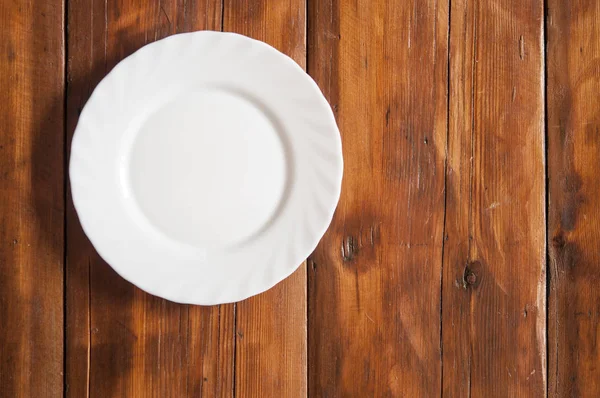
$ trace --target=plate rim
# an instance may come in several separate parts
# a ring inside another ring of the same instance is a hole
[[[148,44],[138,49],[115,65],[95,87],[80,114],[73,134],[69,156],[69,179],[72,201],[82,229],[97,253],[114,271],[124,279],[141,289],[151,294],[174,302],[186,304],[209,305],[237,302],[268,290],[294,273],[305,260],[315,249],[330,225],[340,198],[343,173],[343,158],[341,137],[333,112],[329,103],[314,80],[292,58],[266,43],[237,33],[204,30],[194,32],[178,33]],[[334,127],[337,141],[334,149],[337,175],[333,176],[335,186],[331,196],[331,200],[319,226],[314,232],[310,244],[305,244],[311,248],[308,252],[296,257],[303,257],[297,264],[291,264],[285,267],[276,267],[279,271],[276,276],[262,283],[260,288],[249,289],[236,295],[231,293],[226,299],[215,298],[211,299],[196,300],[190,295],[183,294],[178,296],[166,293],[152,286],[144,286],[134,277],[137,272],[127,273],[127,265],[119,265],[109,259],[110,255],[105,252],[106,247],[101,247],[98,236],[82,216],[83,206],[81,202],[82,198],[77,193],[80,187],[72,181],[74,173],[78,166],[77,158],[72,155],[77,152],[76,142],[82,127],[81,120],[93,109],[87,105],[97,103],[98,91],[112,80],[117,72],[133,62],[143,49],[152,46],[157,46],[182,37],[200,36],[210,35],[233,38],[237,40],[244,40],[267,51],[274,52],[292,68],[306,77],[305,82],[310,85],[314,93],[321,101],[320,107],[328,117],[329,127]]]

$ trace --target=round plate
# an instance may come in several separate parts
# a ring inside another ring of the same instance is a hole
[[[343,166],[340,136],[331,108],[315,83],[293,60],[266,44],[237,34],[205,31],[175,35],[147,45],[118,64],[97,87],[81,113],[72,143],[70,163],[70,178],[73,201],[84,230],[101,257],[123,277],[149,293],[177,302],[209,305],[241,300],[264,291],[291,274],[314,249],[331,221],[340,193]]]

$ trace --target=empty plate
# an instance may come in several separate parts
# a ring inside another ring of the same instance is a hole
[[[101,257],[123,277],[149,293],[177,302],[209,305],[237,301],[264,291],[291,274],[314,249],[331,221],[340,194],[342,171],[341,140],[331,108],[315,83],[293,60],[266,44],[237,34],[204,31],[175,35],[145,46],[118,64],[97,87],[81,113],[72,143],[70,163],[70,177],[73,202],[84,230]]]

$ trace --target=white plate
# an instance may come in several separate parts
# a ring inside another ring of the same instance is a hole
[[[266,44],[237,34],[203,31],[172,36],[144,47],[118,64],[96,88],[81,114],[72,143],[70,163],[70,180],[74,204],[85,232],[100,255],[124,278],[150,293],[177,302],[207,305],[241,300],[264,291],[291,274],[314,249],[331,221],[340,193],[343,164],[340,137],[331,108],[315,83],[293,60]]]

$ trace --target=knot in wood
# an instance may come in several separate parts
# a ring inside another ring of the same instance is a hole
[[[465,287],[469,286],[476,287],[479,283],[479,278],[477,274],[481,269],[481,263],[478,261],[474,261],[467,264],[465,268],[463,278]]]
[[[468,285],[474,285],[477,281],[477,277],[475,273],[469,271],[466,276],[465,279]]]

